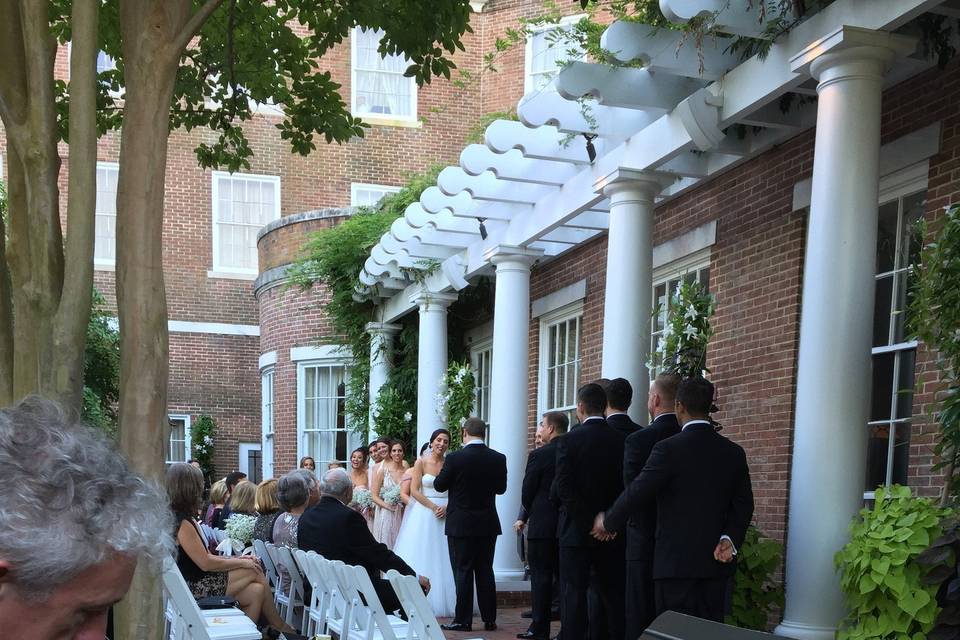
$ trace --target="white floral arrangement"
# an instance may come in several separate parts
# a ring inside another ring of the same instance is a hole
[[[373,507],[374,505],[372,498],[372,493],[367,488],[355,488],[353,494],[353,498],[352,502],[361,508],[366,509]]]
[[[473,370],[469,363],[452,362],[449,366],[447,371],[440,379],[439,391],[436,397],[436,413],[444,425],[453,425],[460,428],[472,412],[475,399],[475,379]],[[450,449],[455,450],[459,448],[459,429],[452,429]]]
[[[714,312],[715,303],[713,297],[707,293],[699,282],[681,282],[672,293],[666,312],[659,305],[654,311],[654,318],[663,317],[663,329],[654,351],[650,356],[647,366],[651,371],[657,370],[675,373],[683,378],[694,377],[704,375],[707,344],[714,333],[709,321]]]
[[[399,485],[395,485],[388,488],[381,488],[380,496],[383,501],[390,505],[396,505],[400,503],[401,499],[401,489]]]
[[[227,520],[225,524],[225,530],[229,538],[233,541],[239,544],[243,548],[251,544],[256,517],[251,515],[234,513]]]

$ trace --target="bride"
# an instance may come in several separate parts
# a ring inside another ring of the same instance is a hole
[[[443,466],[445,454],[449,446],[450,436],[446,429],[438,429],[431,435],[428,451],[415,462],[410,492],[412,498],[393,551],[403,559],[420,575],[428,576],[432,584],[427,598],[436,617],[452,617],[455,611],[456,599],[455,585],[444,531],[447,502],[447,492],[436,492],[433,483]]]

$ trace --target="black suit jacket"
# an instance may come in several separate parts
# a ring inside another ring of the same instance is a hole
[[[539,448],[531,451],[528,458],[522,485],[521,504],[527,515],[526,538],[531,539],[557,539],[558,507],[550,498],[550,490],[555,476],[557,439]]]
[[[661,415],[650,424],[627,437],[624,452],[624,486],[628,486],[644,467],[654,446],[662,440],[678,434],[681,428],[674,413]],[[627,526],[627,544],[626,559],[631,560],[652,560],[655,540],[657,509],[655,503],[650,503],[631,516]]]
[[[619,432],[623,433],[626,438],[638,431],[641,427],[636,423],[625,413],[612,414],[606,418],[608,424]]]
[[[622,530],[630,516],[640,513],[645,506],[655,501],[657,508],[656,538],[653,573],[654,578],[714,578],[733,575],[735,563],[723,564],[713,559],[713,552],[722,535],[729,536],[736,547],[740,549],[753,514],[754,502],[746,457],[742,448],[716,432],[711,424],[694,423],[676,435],[661,441],[654,446],[645,467],[606,513],[604,525],[610,530]]]
[[[317,504],[304,512],[298,523],[298,548],[307,551],[312,550],[329,560],[340,560],[347,564],[364,566],[375,585],[381,573],[394,569],[405,575],[415,575],[413,569],[383,544],[374,539],[363,516],[334,498],[324,495]]]
[[[580,427],[557,440],[556,468],[553,493],[560,506],[558,525],[559,546],[593,546],[598,542],[589,535],[596,514],[609,508],[623,490],[622,470],[625,435],[610,427],[602,417],[587,419]]]
[[[434,482],[434,488],[438,491],[449,491],[445,528],[446,535],[456,537],[482,537],[497,536],[502,533],[495,501],[497,495],[505,493],[507,485],[506,457],[481,443],[464,446],[461,450],[447,455],[442,469]]]

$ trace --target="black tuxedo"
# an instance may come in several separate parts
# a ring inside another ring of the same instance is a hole
[[[504,455],[489,448],[482,443],[464,445],[462,449],[447,456],[442,469],[434,481],[436,491],[449,491],[445,529],[457,593],[455,623],[470,625],[473,617],[473,587],[476,580],[478,603],[483,621],[491,624],[496,618],[496,592],[493,564],[496,537],[502,533],[496,506],[496,496],[505,493],[507,485],[506,459]]]
[[[655,502],[657,510],[653,573],[656,584],[658,613],[668,609],[720,621],[723,616],[725,585],[735,570],[735,563],[723,564],[713,559],[713,551],[723,535],[729,536],[737,549],[741,546],[753,514],[754,504],[751,484],[745,453],[741,447],[717,433],[711,424],[704,422],[689,423],[679,434],[656,443],[643,469],[606,513],[605,528],[621,531],[630,517],[643,514],[646,506]],[[703,603],[693,607],[690,602]]]
[[[628,437],[642,428],[625,413],[617,413],[606,417],[607,423],[616,430],[624,434],[625,437]]]
[[[656,617],[653,577],[653,565],[656,525],[656,505],[651,503],[630,518],[626,530],[626,598],[627,602],[625,624],[626,640],[635,640]],[[632,434],[626,439],[624,457],[624,483],[627,487],[644,467],[654,446],[659,442],[680,432],[680,426],[674,413],[660,414],[650,425]]]
[[[391,612],[400,608],[399,600],[389,583],[380,577],[380,573],[394,569],[405,575],[415,575],[414,571],[398,556],[374,539],[363,516],[331,496],[323,496],[317,504],[304,512],[298,523],[298,547],[306,551],[312,550],[329,560],[339,560],[350,565],[360,565],[366,569],[386,611]]]
[[[562,597],[562,632],[565,638],[623,638],[624,545],[622,539],[601,543],[590,536],[595,514],[608,508],[622,491],[623,452],[625,436],[608,425],[601,416],[584,420],[581,427],[558,439],[555,478],[553,492],[560,504],[558,527]],[[592,619],[587,623],[587,589],[592,589],[601,604],[601,612],[590,606]],[[610,634],[601,632],[601,619],[606,619]]]
[[[550,490],[555,476],[557,440],[553,440],[543,446],[530,452],[523,480],[521,502],[527,516],[526,536],[528,543],[528,559],[531,577],[532,620],[529,629],[536,637],[545,639],[550,637],[550,625],[553,607],[554,581],[559,568],[557,537],[558,507],[550,498]]]

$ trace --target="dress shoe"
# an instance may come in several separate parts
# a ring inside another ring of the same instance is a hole
[[[521,611],[520,617],[526,619],[531,619],[533,614],[532,610],[527,610],[522,612]]]
[[[494,622],[485,622],[484,625],[484,630],[487,631],[494,631],[498,629],[497,624]]]
[[[469,624],[455,623],[456,622],[448,624],[440,624],[441,629],[448,631],[465,632],[472,632],[472,625]]]
[[[538,635],[531,631],[524,631],[526,632],[518,633],[516,637],[521,640],[549,640],[548,636]]]

